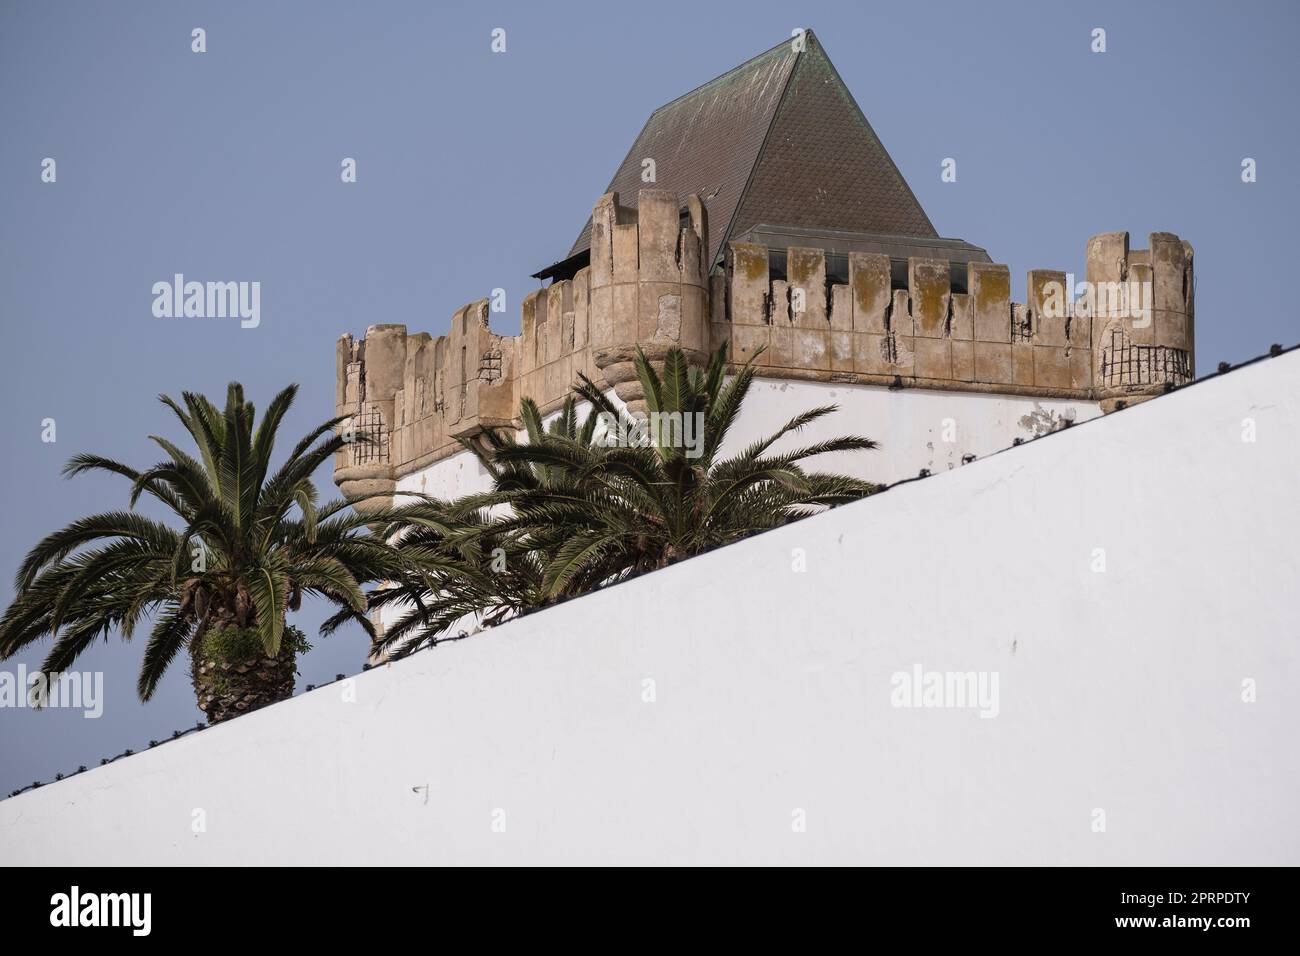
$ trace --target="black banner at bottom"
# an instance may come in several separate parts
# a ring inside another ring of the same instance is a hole
[[[249,944],[374,942],[377,929],[394,938],[469,929],[496,941],[513,929],[543,945],[561,918],[580,934],[620,932],[651,938],[674,925],[699,922],[734,940],[755,933],[843,930],[855,934],[921,931],[918,944],[982,937],[988,942],[1107,938],[1182,945],[1199,939],[1229,946],[1241,941],[1290,937],[1292,871],[1281,869],[1223,868],[1097,869],[907,869],[840,871],[815,879],[767,872],[750,886],[751,873],[730,869],[723,884],[698,885],[689,873],[628,878],[593,889],[580,871],[547,879],[544,891],[528,874],[498,874],[476,887],[475,873],[451,878],[441,870],[397,869],[53,869],[9,870],[11,887],[0,906],[13,941],[74,935],[80,940],[208,942],[214,932],[233,946],[246,920]]]

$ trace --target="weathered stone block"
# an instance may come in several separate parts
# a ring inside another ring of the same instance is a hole
[[[1090,237],[1086,251],[1086,279],[1093,291],[1126,280],[1129,268],[1129,237],[1127,232],[1112,232]],[[1093,307],[1092,313],[1097,319],[1092,323],[1093,349],[1098,348],[1105,333],[1107,323],[1104,316],[1097,312]]]
[[[894,372],[904,377],[912,377],[915,373],[915,351],[917,339],[912,336],[894,335],[893,339],[895,351],[895,358],[890,369]]]
[[[1023,342],[1017,342],[1012,344],[1013,383],[1022,386],[1032,386],[1034,382],[1034,347],[1031,343]]]
[[[975,381],[983,383],[1006,384],[1014,382],[1012,348],[1009,342],[1005,344],[976,341],[974,345],[974,359]]]
[[[952,317],[950,333],[952,339],[969,341],[973,339],[973,311],[971,297],[964,293],[955,293],[951,295],[952,309]]]
[[[972,303],[974,337],[976,341],[992,343],[1009,343],[1011,319],[1009,270],[1006,265],[968,262],[968,288]],[[975,359],[978,373],[979,365],[979,349]]]
[[[852,295],[851,287],[847,285],[832,285],[832,298],[830,324],[831,329],[835,331],[849,332],[853,330]]]
[[[854,341],[855,335],[850,331],[832,331],[830,335],[831,349],[831,358],[830,367],[833,372],[851,372],[855,370],[854,349]]]
[[[892,367],[886,357],[889,346],[889,336],[885,333],[866,333],[854,332],[854,359],[855,371],[862,374],[883,375],[889,373]]]
[[[609,285],[591,287],[589,302],[589,325],[590,347],[595,350],[607,348],[614,344],[614,325],[613,321],[614,305],[613,287]],[[522,366],[526,372],[535,367],[526,347],[522,353],[524,357]],[[527,332],[525,331],[523,340],[527,342]],[[525,321],[528,312],[525,307]]]
[[[1152,299],[1154,287],[1152,267],[1144,264],[1131,264],[1128,282],[1124,284],[1119,307],[1121,317],[1129,333],[1131,341],[1136,345],[1156,345],[1156,331],[1155,312],[1152,306]]]
[[[762,245],[743,243],[732,243],[731,289],[730,293],[731,321],[734,325],[764,325],[769,291],[768,249]]]
[[[783,368],[793,368],[797,367],[794,362],[794,329],[787,323],[774,323],[771,332],[771,345],[769,350],[760,360],[763,364]]]
[[[612,347],[626,346],[636,342],[638,327],[639,306],[638,287],[637,283],[619,283],[612,286],[613,320],[613,336]]]
[[[731,333],[732,348],[729,360],[737,364],[742,364],[749,360],[761,348],[769,349],[764,354],[765,362],[770,362],[771,328],[766,325],[733,325]]]
[[[915,338],[915,375],[919,378],[948,381],[952,379],[952,343],[949,339],[923,337],[919,335]]]
[[[716,322],[711,324],[711,329],[709,349],[712,354],[725,344],[727,345],[727,356],[730,361],[732,350],[732,327],[730,323]]]
[[[1049,270],[1030,270],[1027,275],[1027,306],[1033,329],[1033,336],[1035,345],[1062,346],[1066,344],[1067,305],[1066,276],[1064,272]]]
[[[565,342],[564,315],[572,311],[572,288],[570,280],[553,283],[547,290],[547,323],[546,362],[553,362],[566,353]]]
[[[708,286],[709,290],[708,305],[708,322],[716,324],[729,322],[726,307],[727,283],[727,277],[724,271],[709,277]],[[721,344],[721,340],[717,340],[714,345]]]
[[[1093,341],[1090,315],[1077,313],[1067,319],[1067,344],[1076,349],[1091,350]]]
[[[830,371],[830,332],[826,329],[819,330],[797,328],[793,330],[793,368],[823,371]]]
[[[576,352],[584,349],[588,346],[589,326],[589,268],[584,268],[577,273],[572,281],[574,328],[572,346]]]
[[[676,282],[657,282],[642,281],[639,288],[639,325],[637,342],[645,346],[665,347],[681,344],[682,310],[681,284]]]
[[[1070,347],[1068,351],[1068,358],[1070,373],[1070,387],[1077,389],[1086,389],[1094,387],[1094,378],[1094,354],[1091,349]]]
[[[951,286],[948,261],[911,257],[908,261],[908,276],[911,311],[915,325],[915,336],[941,339],[945,334],[948,319],[950,290]]]
[[[1068,358],[1064,347],[1035,345],[1033,349],[1033,384],[1038,387],[1051,388],[1071,388],[1071,378]]]
[[[779,328],[790,328],[793,324],[793,319],[791,313],[790,288],[787,280],[772,280],[768,313],[768,319],[773,326]]]
[[[1168,347],[1184,349],[1190,349],[1190,337],[1188,333],[1188,317],[1184,314],[1171,311],[1156,311],[1154,315],[1154,332],[1156,343]]]
[[[907,290],[895,290],[893,294],[892,303],[888,319],[888,329],[897,335],[908,336],[914,335],[915,327],[910,308],[910,298]]]
[[[886,331],[885,316],[892,300],[890,265],[889,256],[882,254],[854,252],[849,254],[850,287],[852,291],[853,327],[855,331],[882,334]]]
[[[613,230],[613,282],[618,283],[632,283],[637,281],[639,272],[639,230],[636,223],[616,225]]]
[[[955,381],[970,382],[974,381],[974,342],[967,340],[954,340],[952,342],[952,362],[953,372],[952,376]]]
[[[792,247],[787,252],[787,273],[792,305],[791,311],[793,323],[796,327],[821,330],[827,328],[826,299],[825,255],[823,250]]]
[[[609,285],[613,282],[613,231],[618,219],[617,213],[618,197],[617,193],[607,193],[598,200],[593,210],[592,223],[590,268],[591,272],[591,285],[593,289]]]
[[[644,281],[680,282],[680,268],[677,262],[677,251],[680,228],[678,205],[675,194],[671,191],[659,189],[641,189],[638,193],[638,221],[635,228],[638,239],[638,260],[640,277]]]
[[[702,352],[708,350],[708,331],[706,323],[706,293],[702,286],[681,284],[680,308],[681,312],[679,341],[684,350]]]

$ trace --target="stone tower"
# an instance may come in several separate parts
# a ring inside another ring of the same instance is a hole
[[[1025,303],[1012,303],[1010,270],[969,242],[940,238],[811,32],[798,49],[786,42],[654,112],[566,257],[535,274],[551,284],[528,295],[522,304],[521,335],[504,337],[490,330],[486,299],[457,309],[446,335],[409,334],[403,325],[373,324],[359,342],[347,334],[338,342],[336,409],[365,440],[340,451],[334,477],[345,494],[390,496],[410,486],[448,496],[466,490],[464,479],[440,464],[466,454],[458,441],[484,429],[516,426],[520,399],[532,398],[545,414],[558,408],[581,372],[637,412],[644,407],[632,363],[638,346],[653,359],[678,346],[697,364],[724,345],[733,364],[754,361],[762,378],[822,386],[831,399],[848,388],[860,403],[911,388],[948,396],[954,408],[986,417],[971,455],[995,449],[1010,412],[1045,401],[1068,402],[1075,417],[1139,401],[1189,380],[1194,371],[1192,246],[1170,233],[1153,233],[1146,250],[1129,249],[1128,233],[1107,233],[1088,241],[1084,284],[1063,271],[1030,270]],[[899,452],[933,440],[920,432],[895,438]],[[646,159],[653,160],[658,182],[650,189],[637,185]],[[987,400],[960,397],[998,396],[1007,407],[991,417]]]

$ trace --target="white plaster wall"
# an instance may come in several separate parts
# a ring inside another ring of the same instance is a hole
[[[491,489],[490,475],[474,455],[466,450],[448,458],[443,459],[398,480],[396,491],[421,493],[445,500],[450,500]],[[396,501],[410,500],[399,497]]]
[[[916,389],[891,390],[886,387],[756,378],[738,419],[722,448],[725,457],[774,432],[794,415],[816,407],[836,405],[839,410],[779,442],[772,450],[777,453],[850,433],[874,439],[881,447],[873,451],[823,455],[804,464],[811,469],[846,474],[886,484],[917,476],[923,468],[934,474],[960,466],[965,455],[983,456],[1012,446],[1016,438],[1027,440],[1041,433],[1047,420],[1081,423],[1102,414],[1096,402],[1046,400],[1004,395]],[[398,481],[398,492],[417,492],[448,499],[491,489],[490,475],[472,454],[464,452],[435,463]],[[382,614],[381,623],[388,627],[405,612],[402,606],[391,606]],[[451,630],[475,631],[477,623],[469,618]],[[625,405],[611,389],[607,395],[618,407]],[[590,406],[580,402],[577,414],[585,416]],[[544,420],[549,425],[557,415],[553,414]]]
[[[1050,416],[1081,423],[1101,414],[1096,402],[1037,399],[1003,395],[916,389],[889,390],[883,387],[758,378],[754,382],[740,416],[724,447],[724,455],[735,453],[758,438],[770,434],[796,414],[815,407],[835,404],[839,410],[775,447],[779,451],[846,434],[861,435],[879,441],[881,448],[873,452],[829,454],[814,461],[813,467],[887,483],[917,476],[922,468],[935,473],[960,466],[964,455],[982,456],[1011,446],[1017,437],[1027,439],[1036,435],[1034,423],[1025,418]],[[469,453],[461,453],[398,480],[398,490],[422,492],[445,498],[486,490],[490,485],[489,475]]]
[[[1300,565],[1295,483],[1300,467],[1300,353],[1292,353],[843,508],[357,677],[351,703],[338,684],[0,803],[0,859],[13,864],[527,863],[1300,864],[1300,761],[1295,744],[1300,666],[1294,592]],[[913,668],[999,673],[999,716],[983,720],[974,710],[893,708],[891,674]],[[207,833],[190,832],[193,808],[206,810]],[[1257,702],[1242,702],[1242,680],[1257,681]],[[1257,441],[1242,442],[1243,420],[1254,419]],[[655,680],[656,702],[643,702],[643,680]],[[1093,832],[1094,809],[1105,810],[1106,832]],[[796,809],[806,814],[806,833],[791,828]],[[1105,572],[1095,572],[1096,548],[1105,549]],[[807,571],[791,570],[799,548]]]
[[[777,446],[777,451],[852,433],[879,441],[880,448],[870,452],[830,454],[813,461],[816,469],[844,473],[887,484],[917,476],[922,468],[933,473],[961,466],[962,458],[969,453],[980,457],[1011,446],[1017,437],[1028,440],[1036,434],[1032,422],[1022,421],[1028,416],[1050,416],[1079,423],[1101,415],[1097,402],[1036,399],[1003,395],[917,389],[890,390],[884,387],[768,379],[756,379],[725,449],[734,452],[775,430],[796,414],[818,406],[837,405],[839,410]]]

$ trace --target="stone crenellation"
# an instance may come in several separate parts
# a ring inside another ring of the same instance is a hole
[[[770,252],[765,246],[732,243],[725,273],[713,278],[713,296],[728,301],[712,328],[712,343],[729,342],[733,361],[744,361],[759,353],[756,364],[778,376],[1101,400],[1148,396],[1168,383],[1180,384],[1192,376],[1192,251],[1189,244],[1168,233],[1152,234],[1150,250],[1129,250],[1127,232],[1095,236],[1088,245],[1086,287],[1097,291],[1068,309],[1078,287],[1064,271],[1032,270],[1027,274],[1027,303],[1012,303],[1010,270],[1003,264],[965,262],[965,292],[954,291],[951,263],[941,259],[909,258],[906,288],[893,286],[890,256],[882,253],[849,253],[847,283],[828,281],[823,250],[792,248],[786,251],[786,276],[776,279],[769,270]]]
[[[771,250],[759,244],[731,242],[721,267],[708,274],[708,219],[700,198],[644,188],[634,209],[620,204],[617,192],[604,195],[593,209],[590,262],[572,276],[530,293],[522,304],[521,335],[503,336],[491,332],[487,299],[457,310],[447,335],[409,334],[404,325],[373,325],[359,341],[346,334],[337,343],[336,414],[351,416],[351,430],[367,438],[340,451],[334,477],[346,494],[393,491],[397,479],[462,450],[458,440],[487,428],[517,425],[519,401],[531,397],[546,413],[561,404],[580,373],[614,392],[635,411],[645,408],[632,361],[639,346],[653,359],[678,346],[696,363],[725,343],[735,365],[753,359],[764,376],[841,383],[995,393],[1095,401],[1108,410],[1121,400],[1141,400],[1193,376],[1193,311],[1192,246],[1169,233],[1153,233],[1147,250],[1130,249],[1127,232],[1098,235],[1087,243],[1085,283],[1077,286],[1065,272],[1035,269],[1028,273],[1026,303],[1013,303],[1007,265],[907,258],[905,287],[886,253],[849,252],[846,282],[828,273],[826,252],[818,247]]]

